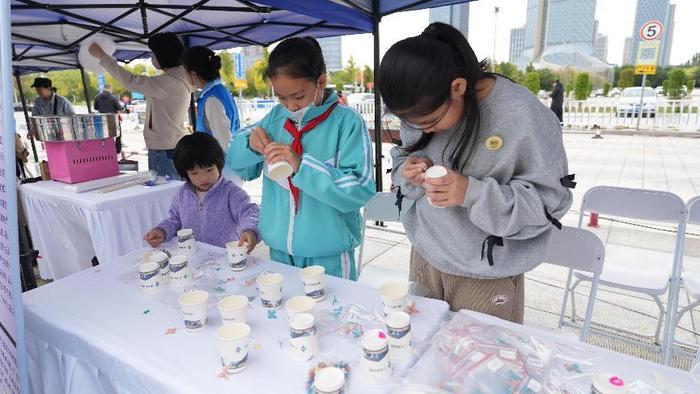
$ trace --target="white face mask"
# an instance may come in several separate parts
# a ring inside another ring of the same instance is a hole
[[[151,58],[152,65],[157,69],[160,70],[161,68],[159,63],[155,55],[154,54]]]
[[[311,108],[316,106],[315,102],[317,98],[318,91],[318,87],[316,87],[313,100],[306,106],[298,110],[294,111],[288,110],[291,115],[292,120],[296,123],[299,124],[303,118],[306,112]]]

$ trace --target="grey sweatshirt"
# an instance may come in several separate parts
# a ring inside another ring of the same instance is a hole
[[[480,102],[481,122],[472,159],[462,172],[469,180],[463,207],[435,208],[429,204],[423,188],[411,184],[401,176],[404,161],[410,154],[398,147],[392,149],[393,165],[392,178],[394,184],[400,186],[405,197],[416,201],[401,216],[409,238],[417,252],[441,272],[475,278],[501,278],[520,274],[531,270],[542,262],[552,229],[558,231],[546,216],[545,209],[556,219],[562,218],[572,204],[572,193],[559,179],[567,175],[568,167],[559,123],[554,113],[525,88],[499,76],[490,94]],[[454,145],[447,146],[453,129],[440,133],[436,133],[427,147],[410,155],[428,157],[436,164],[451,168],[448,157]],[[493,246],[493,265],[489,265],[486,253],[482,261],[482,247],[488,236],[503,237],[503,246]],[[422,132],[401,124],[402,147],[412,146],[420,137]],[[500,137],[503,145],[497,149],[487,149],[486,140],[494,141],[494,137]]]

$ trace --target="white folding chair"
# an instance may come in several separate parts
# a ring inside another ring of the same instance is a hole
[[[600,285],[646,294],[655,300],[660,312],[654,338],[658,346],[662,324],[666,323],[665,333],[669,333],[669,322],[674,319],[668,311],[676,311],[678,289],[685,228],[685,204],[677,195],[668,192],[605,186],[599,186],[586,191],[581,206],[578,227],[581,228],[585,213],[592,212],[625,218],[676,224],[678,230],[673,257],[667,264],[660,263],[653,266],[640,266],[638,262],[625,260],[612,254],[606,249],[607,262],[600,277]],[[565,290],[564,302],[566,302],[568,293],[571,293],[572,310],[572,319],[576,319],[574,295],[575,288],[583,281],[592,281],[591,273],[574,271],[575,281],[573,285]],[[660,299],[669,289],[668,310]],[[661,353],[665,355],[666,340],[662,344]],[[563,320],[563,306],[559,321]]]
[[[379,287],[383,284],[391,281],[408,282],[408,273],[403,271],[373,266],[368,267],[362,272],[362,261],[364,253],[366,238],[366,231],[367,221],[400,222],[401,216],[412,204],[412,200],[404,199],[402,203],[402,208],[400,212],[396,202],[396,194],[389,192],[379,192],[368,202],[364,209],[363,216],[362,239],[359,250],[359,255],[356,261],[356,266],[359,282],[375,287]]]
[[[605,251],[602,241],[593,233],[587,230],[564,226],[559,230],[553,230],[544,262],[569,268],[566,289],[570,287],[574,270],[589,272],[592,276],[592,284],[581,335],[580,340],[585,342],[588,338],[590,323],[600,276],[603,270]],[[562,328],[568,293],[565,291],[558,327]]]
[[[700,272],[686,272],[682,274],[682,283],[687,293],[694,301],[679,311],[676,318],[676,322],[680,322],[682,315],[700,305]],[[689,224],[700,225],[700,195],[690,200],[687,205],[687,223]],[[700,361],[700,348],[699,348],[696,355],[694,370],[699,370],[696,372],[700,372],[700,366],[697,361]]]

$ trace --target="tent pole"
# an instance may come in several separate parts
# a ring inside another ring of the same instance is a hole
[[[382,153],[382,148],[381,99],[378,88],[380,82],[378,77],[378,73],[380,62],[380,47],[379,22],[381,18],[379,8],[379,0],[373,0],[373,26],[374,48],[374,86],[373,90],[374,96],[374,126],[375,148],[375,179],[377,191],[381,192],[383,189]]]
[[[30,121],[28,112],[26,104],[26,99],[24,94],[20,76],[19,72],[15,72],[15,77],[17,86],[21,101],[26,123],[28,132],[30,129]],[[34,160],[37,164],[39,161],[34,138],[32,133],[28,133],[29,138],[32,150]]]
[[[92,108],[90,102],[89,92],[88,87],[89,84],[86,73],[82,67],[80,67],[81,78],[82,80],[84,91],[84,95],[88,111],[88,113],[92,113]]]

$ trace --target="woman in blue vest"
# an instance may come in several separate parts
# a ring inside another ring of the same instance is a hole
[[[183,56],[183,65],[191,77],[193,85],[202,90],[200,97],[197,102],[197,108],[196,131],[209,134],[216,138],[224,151],[226,151],[233,135],[240,129],[240,122],[237,108],[231,95],[222,82],[219,71],[221,67],[221,57],[216,55],[212,50],[201,46],[195,46],[188,49]]]

